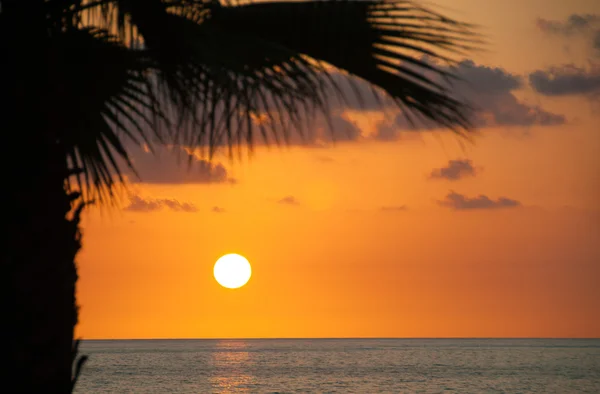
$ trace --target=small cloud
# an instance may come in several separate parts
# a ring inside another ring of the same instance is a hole
[[[550,20],[542,18],[538,18],[536,21],[536,25],[542,32],[552,34],[558,34],[568,36],[575,34],[585,33],[594,27],[598,23],[600,23],[600,15],[590,14],[572,14],[564,21]]]
[[[477,172],[473,166],[471,160],[466,159],[464,160],[450,160],[447,166],[439,168],[433,169],[429,177],[431,179],[444,179],[452,181],[458,180],[467,177],[474,177]]]
[[[476,197],[470,198],[458,193],[451,191],[445,198],[444,200],[438,201],[439,205],[451,208],[455,210],[491,209],[508,208],[521,206],[520,202],[509,198],[501,197],[496,200],[491,199],[485,195],[480,195]]]
[[[519,75],[513,74],[503,68],[487,66],[475,63],[474,61],[468,59],[460,62],[454,71],[461,76],[465,78],[467,86],[477,92],[488,94],[499,94],[506,93],[523,87],[523,80]]]
[[[573,14],[563,21],[540,18],[536,19],[536,25],[541,32],[548,35],[558,36],[571,40],[575,37],[583,38],[595,57],[600,55],[600,15],[596,14]]]
[[[213,206],[211,209],[212,212],[217,213],[224,213],[227,211],[224,208],[216,206]]]
[[[379,209],[382,211],[388,212],[393,211],[404,211],[408,210],[408,209],[407,205],[401,205],[397,206],[384,206]]]
[[[330,135],[331,139],[338,142],[345,141],[351,141],[359,139],[361,136],[361,131],[355,122],[348,120],[343,117],[338,115],[333,115],[330,120],[331,130],[326,130],[324,135]]]
[[[158,201],[149,199],[147,200],[142,198],[138,196],[131,196],[130,199],[130,204],[123,209],[127,211],[144,212],[149,212],[159,210],[163,207],[161,205]]]
[[[320,155],[321,156],[316,156],[315,159],[320,162],[325,163],[331,163],[335,161],[334,159],[328,156],[324,156]]]
[[[164,208],[167,208],[173,211],[180,212],[186,212],[190,213],[198,211],[194,204],[183,202],[183,203],[175,199],[150,199],[152,198],[145,199],[136,195],[130,196],[130,203],[124,210],[132,212],[151,212],[160,210]]]
[[[289,195],[277,201],[277,203],[282,204],[293,205],[298,206],[296,205],[300,205],[300,202],[293,196]]]
[[[197,209],[193,204],[189,203],[182,203],[176,200],[172,199],[164,199],[160,200],[157,201],[159,201],[163,204],[170,209],[174,211],[191,212],[197,212]]]
[[[586,69],[572,65],[565,65],[565,66],[549,68],[545,70],[538,70],[529,75],[530,85],[539,93],[548,96],[584,95],[597,98],[600,97],[600,66],[592,67]]]

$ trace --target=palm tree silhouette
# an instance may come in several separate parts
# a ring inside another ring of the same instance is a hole
[[[289,2],[234,4],[210,0],[0,0],[0,92],[2,96],[3,224],[2,249],[2,335],[5,366],[2,370],[3,392],[70,393],[75,380],[72,370],[77,351],[72,338],[77,319],[75,257],[81,245],[80,212],[87,202],[111,203],[122,180],[123,166],[133,168],[127,149],[128,144],[146,144],[150,149],[161,144],[206,148],[210,157],[219,146],[228,147],[230,153],[242,144],[250,149],[256,137],[275,142],[285,141],[291,132],[305,132],[316,115],[329,116],[332,96],[347,102],[349,94],[340,88],[339,70],[371,84],[378,93],[389,98],[411,119],[424,119],[462,134],[470,130],[467,105],[453,97],[448,83],[455,75],[440,63],[452,63],[451,55],[469,50],[477,42],[472,26],[446,18],[410,1],[390,0]],[[267,122],[255,122],[256,117],[266,118]]]

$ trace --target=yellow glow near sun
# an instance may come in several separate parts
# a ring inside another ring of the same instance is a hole
[[[232,289],[238,288],[244,286],[249,280],[251,276],[251,266],[246,258],[238,254],[228,254],[219,258],[215,264],[213,272],[217,282],[224,287]]]

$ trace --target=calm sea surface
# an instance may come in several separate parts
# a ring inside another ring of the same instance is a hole
[[[90,356],[76,388],[76,393],[209,393],[244,392],[279,393],[312,392],[363,393],[437,393],[453,391],[459,393],[600,393],[600,340],[464,339],[271,339],[267,340],[152,340],[84,341],[81,350]]]

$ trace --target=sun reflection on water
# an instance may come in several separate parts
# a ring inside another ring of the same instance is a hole
[[[256,383],[256,378],[251,373],[253,362],[252,357],[252,353],[248,352],[248,342],[241,340],[221,340],[216,344],[211,356],[211,362],[212,372],[209,378],[212,388],[218,392],[226,393],[231,392],[249,392]]]

